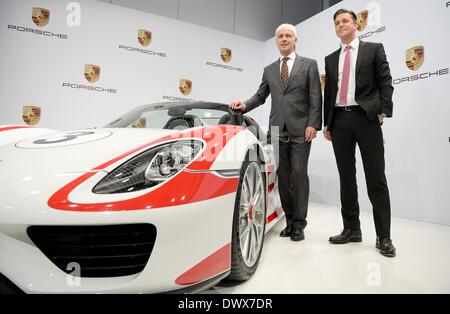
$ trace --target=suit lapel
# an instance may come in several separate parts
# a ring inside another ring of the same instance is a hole
[[[294,80],[295,76],[300,69],[303,63],[303,58],[301,58],[297,53],[295,58],[294,63],[289,76],[286,89],[287,90],[292,82]],[[281,82],[281,79],[280,80]]]
[[[357,57],[356,64],[355,74],[359,72],[358,71],[362,62],[363,58],[363,55],[365,51],[366,45],[366,43],[361,41],[359,43],[358,53]]]
[[[332,73],[336,82],[338,82],[339,76],[339,58],[341,49],[339,49],[333,53],[330,57],[330,66],[331,66],[330,70]]]
[[[283,90],[281,79],[280,66],[280,61],[279,58],[277,62],[276,60],[271,66],[271,67],[273,74],[276,78],[276,80],[281,90]]]

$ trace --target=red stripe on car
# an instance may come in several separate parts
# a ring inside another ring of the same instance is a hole
[[[72,190],[74,189],[94,173],[86,174],[73,181],[60,190],[51,197],[48,202],[49,206],[56,209],[71,211],[82,211],[87,212],[110,211],[141,210],[182,205],[207,200],[236,192],[239,178],[223,178],[211,173],[194,173],[183,171],[170,181],[151,191],[138,197],[119,201],[98,203],[79,203],[71,202],[68,197]]]
[[[107,211],[138,210],[181,205],[205,200],[236,192],[239,178],[223,178],[211,173],[194,173],[183,171],[161,186],[141,196],[120,201],[96,203],[77,203],[69,201],[69,194],[78,186],[93,176],[97,172],[89,172],[72,181],[52,195],[48,201],[50,207],[61,210],[74,211]],[[92,169],[96,171],[101,170],[129,156],[146,148],[171,140],[180,140],[184,138],[201,138],[206,137],[206,146],[202,154],[186,168],[194,170],[205,170],[209,169],[226,142],[219,149],[216,144],[219,138],[227,141],[245,128],[240,127],[220,125],[222,126],[210,126],[200,129],[188,130],[167,136],[140,146]],[[213,134],[210,141],[207,137]]]
[[[4,127],[0,128],[0,132],[5,131],[16,129],[27,128],[31,128],[31,126],[10,126],[8,127]]]
[[[206,258],[178,277],[175,281],[176,284],[181,285],[190,285],[194,284],[199,283],[212,277],[220,274],[230,269],[231,267],[231,243],[229,243]]]
[[[268,218],[267,216],[266,223],[267,224],[268,224],[278,217],[278,214],[275,210]]]

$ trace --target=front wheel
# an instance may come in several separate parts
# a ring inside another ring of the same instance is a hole
[[[262,250],[264,240],[266,213],[266,188],[264,172],[261,171],[261,162],[245,160],[241,170],[241,176],[236,197],[233,219],[232,242],[232,255],[231,272],[228,279],[242,281],[249,279],[257,269]]]

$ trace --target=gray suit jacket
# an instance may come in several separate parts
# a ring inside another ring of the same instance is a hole
[[[297,54],[289,76],[287,88],[283,92],[280,73],[280,63],[279,59],[273,63],[265,67],[261,83],[257,92],[248,100],[244,102],[246,106],[245,112],[250,111],[264,103],[270,93],[271,95],[271,109],[269,122],[271,126],[280,126],[280,133],[286,125],[288,131],[291,136],[303,137],[305,133],[305,129],[310,126],[320,130],[322,122],[322,95],[320,85],[320,81],[317,63],[315,60],[303,57]]]

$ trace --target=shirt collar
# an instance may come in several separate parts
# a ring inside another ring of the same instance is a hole
[[[359,45],[360,42],[358,37],[354,37],[356,38],[350,43],[350,47],[354,49],[357,49]],[[345,51],[346,44],[342,43],[341,44],[341,53],[344,53]]]
[[[290,55],[286,56],[290,58],[289,59],[294,61],[296,57],[296,53],[294,50]],[[280,56],[280,62],[282,62],[282,60],[284,57],[285,56]]]

